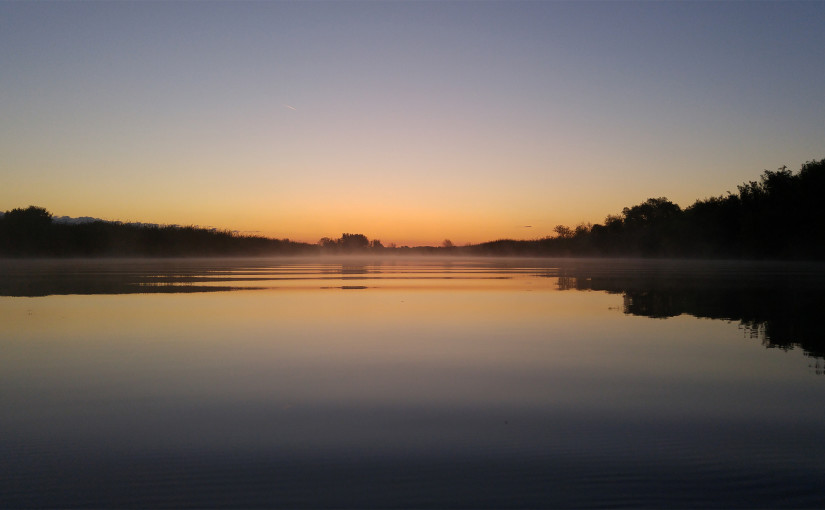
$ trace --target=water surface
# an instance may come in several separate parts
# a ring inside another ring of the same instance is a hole
[[[823,337],[819,328],[825,268],[809,264],[521,259],[314,259],[0,261],[0,481],[0,498],[7,506],[92,507],[605,507],[823,507],[825,379],[822,375]]]

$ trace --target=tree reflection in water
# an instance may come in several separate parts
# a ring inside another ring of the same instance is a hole
[[[822,276],[819,272],[769,271],[731,271],[728,264],[727,270],[674,273],[662,270],[644,274],[604,274],[590,275],[585,270],[558,277],[559,290],[584,290],[601,291],[623,295],[623,310],[626,314],[656,318],[668,318],[684,314],[705,318],[738,321],[749,336],[760,339],[765,347],[787,350],[799,346],[807,356],[825,360],[825,342],[819,315],[825,307]],[[817,361],[817,373],[824,373]]]
[[[109,294],[207,292],[269,288],[286,280],[324,280],[323,288],[330,287],[328,280],[341,282],[335,288],[366,288],[362,281],[378,284],[384,279],[396,279],[509,278],[518,274],[557,279],[558,290],[599,291],[623,295],[623,310],[626,314],[656,318],[667,318],[686,314],[698,317],[740,322],[747,335],[760,339],[767,348],[791,349],[798,346],[810,357],[825,361],[825,339],[820,328],[819,315],[825,308],[825,268],[821,264],[760,262],[618,259],[577,259],[461,258],[444,260],[419,258],[416,263],[393,260],[344,260],[307,263],[310,259],[298,259],[277,263],[264,259],[145,259],[0,261],[0,296],[43,296],[57,294]]]

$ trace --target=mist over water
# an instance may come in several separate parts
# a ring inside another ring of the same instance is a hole
[[[628,506],[821,507],[823,396],[823,348],[816,310],[821,310],[825,269],[812,264],[546,259],[314,257],[271,259],[149,259],[0,262],[0,396],[6,417],[0,423],[0,499],[15,507],[178,507],[459,507]]]

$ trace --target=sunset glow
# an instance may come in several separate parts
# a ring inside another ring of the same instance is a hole
[[[647,198],[665,196],[685,208],[697,199],[727,193],[766,170],[824,157],[825,133],[824,2],[697,3],[438,2],[171,2],[0,2],[0,211],[37,204],[57,215],[213,227],[308,242],[350,231],[400,245],[437,245],[448,238],[458,245],[502,238],[531,239],[552,235],[554,225],[599,221]]]

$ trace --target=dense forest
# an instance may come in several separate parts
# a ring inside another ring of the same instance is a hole
[[[47,209],[33,206],[6,211],[0,218],[0,256],[22,257],[37,256],[188,256],[333,254],[370,253],[556,256],[682,257],[689,258],[825,259],[825,159],[805,163],[796,174],[785,166],[775,171],[765,171],[759,180],[741,184],[736,193],[698,200],[685,209],[663,197],[650,199],[606,218],[603,224],[557,225],[552,236],[533,240],[500,240],[458,247],[447,240],[439,247],[386,247],[378,240],[370,240],[362,234],[344,234],[338,239],[322,238],[316,245],[195,227],[144,225],[99,220],[73,224],[55,221]]]
[[[42,207],[31,206],[25,209],[6,211],[0,219],[0,255],[16,257],[38,256],[42,257],[61,256],[87,257],[92,256],[224,256],[239,255],[300,254],[317,251],[317,246],[304,243],[254,236],[240,235],[227,231],[186,226],[162,226],[111,222],[99,220],[73,224],[53,221],[52,214]]]
[[[500,240],[467,247],[466,251],[473,254],[504,255],[679,257],[696,258],[825,259],[825,160],[806,162],[796,174],[784,166],[776,171],[765,171],[759,181],[752,181],[738,186],[738,192],[700,200],[685,209],[665,198],[651,198],[641,204],[624,208],[620,215],[609,215],[603,224],[583,224],[573,228],[562,225],[555,227],[555,236],[531,241]]]

